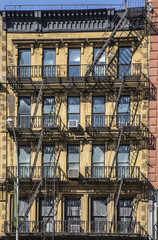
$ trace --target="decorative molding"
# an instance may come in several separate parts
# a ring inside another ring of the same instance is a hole
[[[119,19],[123,15],[124,11],[118,12],[113,9],[94,9],[92,10],[78,10],[46,11],[5,11],[1,12],[3,21],[3,29],[9,32],[42,32],[78,32],[99,31],[111,31],[115,25],[112,22],[113,17],[118,13]],[[133,28],[136,29],[144,29],[143,12],[141,8],[133,12],[131,11],[120,28],[120,30],[128,30]]]

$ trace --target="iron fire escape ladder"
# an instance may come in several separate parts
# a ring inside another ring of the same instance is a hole
[[[30,176],[31,175],[30,177],[32,177],[34,172],[34,168],[35,168],[38,157],[42,143],[42,141],[44,133],[44,129],[42,129],[41,132],[39,140],[37,149],[34,160],[31,172]]]
[[[19,225],[19,229],[22,224],[26,219],[33,204],[35,199],[36,199],[37,196],[39,192],[41,185],[42,187],[43,181],[44,180],[41,180],[38,185],[34,194],[29,203],[29,205],[21,222]]]
[[[115,204],[113,216],[111,224],[110,231],[108,232],[111,232],[114,220],[115,220],[115,214],[118,204],[118,203],[120,196],[123,183],[123,178],[122,178],[120,183],[118,192]]]
[[[85,77],[89,76],[89,75],[93,69],[95,65],[96,63],[97,65],[97,63],[105,50],[107,46],[113,38],[115,36],[116,32],[123,22],[128,13],[128,10],[125,4],[125,11],[118,23],[109,37],[105,43],[97,56],[93,62],[90,66],[85,75]]]
[[[41,99],[43,87],[44,85],[45,79],[43,79],[42,82],[39,93],[37,99],[36,105],[35,108],[31,121],[31,125],[33,126],[35,116],[36,116],[39,105]]]
[[[119,91],[116,102],[112,117],[110,124],[110,129],[112,126],[113,121],[115,114],[116,110],[118,106],[119,101],[121,94],[123,86],[125,79],[123,76],[122,80]]]
[[[123,127],[120,132],[117,146],[114,157],[111,168],[109,176],[110,179],[111,177],[111,176],[113,169],[114,163],[116,159],[118,151],[120,144],[123,132]]]

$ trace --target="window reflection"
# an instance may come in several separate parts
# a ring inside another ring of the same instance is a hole
[[[68,72],[69,70],[69,76],[71,77],[80,76],[80,49],[69,49],[69,67]]]

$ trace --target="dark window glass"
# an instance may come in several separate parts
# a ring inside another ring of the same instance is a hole
[[[92,163],[92,169],[93,177],[96,178],[103,178],[104,176],[104,170],[105,154],[105,149],[104,145],[93,145]]]
[[[118,108],[117,121],[118,127],[122,126],[126,126],[130,125],[130,96],[121,96],[119,100]]]
[[[129,165],[130,150],[130,146],[128,145],[121,145],[118,150],[117,159],[117,173],[119,178],[125,178],[129,177],[130,172]]]
[[[74,77],[72,76],[76,77],[74,76],[80,76],[80,49],[69,49],[69,76],[72,77],[70,76]]]
[[[92,222],[91,226],[92,232],[100,233],[108,231],[107,230],[107,200],[103,198],[92,198],[92,212],[91,219],[92,217]]]
[[[76,169],[79,170],[80,153],[80,147],[78,146],[68,146],[68,170],[72,169]]]
[[[120,80],[123,76],[130,76],[131,74],[131,48],[129,47],[120,47],[119,50],[119,76]]]
[[[78,124],[80,120],[80,98],[78,97],[68,97],[68,121],[71,120],[78,120]]]
[[[93,127],[104,127],[105,125],[105,97],[93,97],[93,118],[92,116]]]
[[[42,223],[40,227],[41,227],[41,231],[49,232],[53,232],[54,230],[54,199],[50,198],[44,198],[46,199],[40,198],[39,211],[39,217],[41,222],[42,220]]]
[[[22,178],[26,178],[30,177],[30,158],[31,150],[30,146],[26,146],[27,145],[23,146],[19,146],[19,177]]]
[[[133,199],[120,199],[118,205],[118,232],[121,233],[134,233],[134,229],[133,214],[134,209],[133,206]]]
[[[30,49],[19,49],[19,56],[18,60],[19,70],[19,77],[24,78],[30,77],[30,73],[31,57],[31,53]]]
[[[47,77],[51,77],[55,76],[55,49],[44,49],[43,52],[43,66],[44,64],[43,69],[44,69],[43,72],[44,76]]]
[[[44,97],[43,100],[43,120],[44,126],[51,127],[53,127],[55,123],[55,98],[53,97]]]
[[[104,52],[98,61],[94,68],[94,75],[97,76],[105,76],[105,68],[106,70],[105,62],[106,64],[105,59],[105,52]],[[94,61],[100,52],[102,50],[100,49],[102,48],[94,48]]]
[[[66,198],[65,205],[65,221],[66,219],[65,226],[65,231],[70,232],[80,232],[81,230],[80,219],[81,203],[80,198]]]
[[[50,178],[54,177],[54,156],[55,158],[54,153],[54,146],[50,146],[51,145],[47,146],[43,146],[43,177]]]
[[[31,98],[29,97],[20,97],[19,100],[19,106],[18,110],[19,116],[19,127],[23,127],[26,128],[30,127],[30,123],[31,117],[30,118],[31,106]]]

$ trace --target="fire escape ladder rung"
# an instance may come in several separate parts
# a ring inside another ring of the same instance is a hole
[[[34,160],[31,173],[31,177],[32,177],[34,172],[34,168],[35,168],[38,157],[42,143],[42,141],[44,133],[44,129],[42,129],[41,132],[39,140],[37,149]]]
[[[118,204],[120,196],[123,183],[123,178],[122,178],[120,183],[118,192],[115,204],[113,216],[111,224],[110,231],[111,232],[114,220],[115,220],[115,213],[117,209]]]
[[[123,22],[128,13],[128,9],[126,8],[124,13],[119,21],[111,34],[105,43],[97,56],[93,62],[90,66],[85,75],[85,77],[87,77],[93,69],[95,65],[96,63],[97,65],[97,63],[105,50],[107,46],[113,38],[116,33],[116,32]]]
[[[35,109],[33,114],[31,123],[33,127],[33,125],[35,116],[36,116],[39,105],[41,99],[43,87],[44,85],[45,79],[43,79],[42,82],[39,93],[38,95],[36,104]]]
[[[114,163],[116,159],[118,151],[120,144],[123,132],[123,127],[120,132],[120,133],[117,146],[114,157],[112,164],[111,169],[109,176],[110,179],[111,177],[111,176],[113,169]]]
[[[19,229],[21,225],[24,221],[25,221],[27,217],[34,202],[34,201],[36,198],[40,190],[41,185],[42,187],[43,181],[44,180],[41,180],[38,185],[34,194],[29,203],[29,205],[21,222],[21,224],[19,224]]]
[[[116,102],[112,117],[110,124],[110,129],[112,126],[113,121],[115,114],[116,110],[118,106],[119,101],[121,94],[123,86],[125,79],[123,76],[122,80],[119,91]]]

